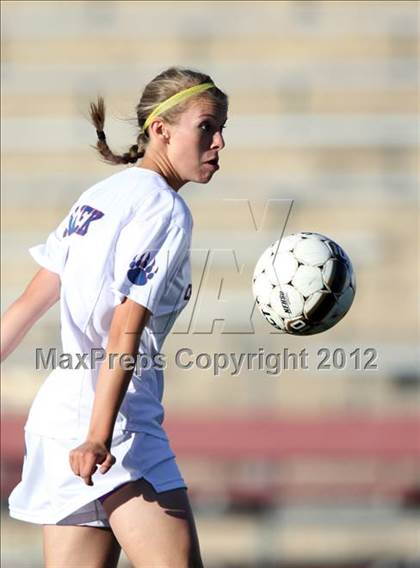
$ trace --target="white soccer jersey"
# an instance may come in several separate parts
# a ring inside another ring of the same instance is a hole
[[[130,167],[111,176],[89,188],[81,195],[65,218],[48,237],[46,243],[29,249],[35,260],[42,266],[60,275],[61,281],[60,307],[62,351],[73,355],[73,363],[77,363],[77,355],[105,348],[114,308],[125,296],[148,308],[153,313],[142,334],[139,349],[149,362],[155,359],[178,314],[185,306],[191,294],[190,246],[191,242],[192,218],[186,203],[157,172],[138,167]],[[57,438],[84,438],[88,429],[94,397],[94,391],[100,364],[93,368],[54,369],[43,383],[34,400],[24,430],[41,435]],[[155,365],[151,368],[135,369],[117,417],[114,433],[124,430],[144,432],[166,439],[166,434],[162,427],[164,412],[161,402],[163,393],[163,370]]]

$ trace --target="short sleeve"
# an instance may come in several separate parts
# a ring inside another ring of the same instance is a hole
[[[189,237],[185,229],[175,224],[169,220],[159,219],[154,222],[134,221],[124,228],[117,243],[115,263],[115,278],[112,288],[119,300],[125,296],[142,305],[155,314],[164,293],[170,285],[171,281],[188,254],[189,248]]]
[[[43,267],[51,271],[61,275],[65,264],[68,252],[68,241],[63,236],[63,234],[67,225],[67,216],[55,230],[50,233],[45,243],[28,248],[29,252],[36,262]]]

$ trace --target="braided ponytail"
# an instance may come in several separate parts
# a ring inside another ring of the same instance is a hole
[[[105,116],[105,106],[103,97],[99,96],[96,103],[90,103],[90,114],[91,120],[96,129],[98,139],[95,147],[104,160],[104,161],[115,165],[122,164],[136,163],[145,153],[145,145],[144,137],[141,133],[137,139],[137,143],[131,146],[128,151],[121,155],[116,154],[109,148],[104,130]]]

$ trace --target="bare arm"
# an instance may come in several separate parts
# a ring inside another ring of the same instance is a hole
[[[109,451],[110,449],[113,431],[117,414],[130,382],[133,370],[126,370],[117,363],[121,355],[131,355],[134,359],[137,355],[141,335],[150,315],[150,311],[128,298],[123,303],[115,308],[108,338],[106,357],[101,366],[95,392],[95,396],[87,438],[85,442],[70,452],[70,464],[75,474],[81,476],[88,485],[93,485],[91,477],[96,470],[96,464],[102,464],[100,469],[101,473],[106,473],[115,461]],[[113,368],[108,364],[110,354],[117,354]]]
[[[42,267],[36,274],[20,297],[7,309],[2,318],[1,323],[1,360],[3,361],[19,344],[25,335],[42,315],[53,305],[59,300],[60,294],[60,279],[59,275]]]
[[[134,369],[124,370],[117,362],[120,355],[127,354],[134,357],[137,355],[141,334],[148,320],[150,313],[146,308],[127,298],[123,303],[115,308],[108,338],[106,354],[118,354],[114,368],[109,368],[107,357],[101,367],[95,393],[95,399],[89,428],[88,439],[97,440],[106,443],[110,443],[117,414],[129,384]]]

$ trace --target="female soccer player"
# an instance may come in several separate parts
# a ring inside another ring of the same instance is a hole
[[[97,150],[111,164],[133,164],[84,191],[59,226],[49,235],[46,243],[29,249],[41,267],[24,292],[3,315],[2,359],[14,350],[34,323],[60,298],[62,348],[68,363],[54,369],[43,383],[31,407],[25,427],[25,456],[21,481],[8,498],[11,517],[43,525],[45,566],[49,568],[111,568],[117,565],[121,546],[135,567],[181,568],[202,566],[196,530],[184,482],[163,427],[163,357],[160,351],[164,340],[191,295],[189,252],[192,226],[191,212],[177,191],[188,182],[208,183],[218,168],[219,153],[224,147],[222,132],[227,115],[228,99],[206,74],[175,67],[162,72],[147,85],[137,107],[139,133],[136,144],[124,155],[117,155],[109,148],[104,130],[105,109],[102,98],[91,104],[91,119],[97,131]]]

